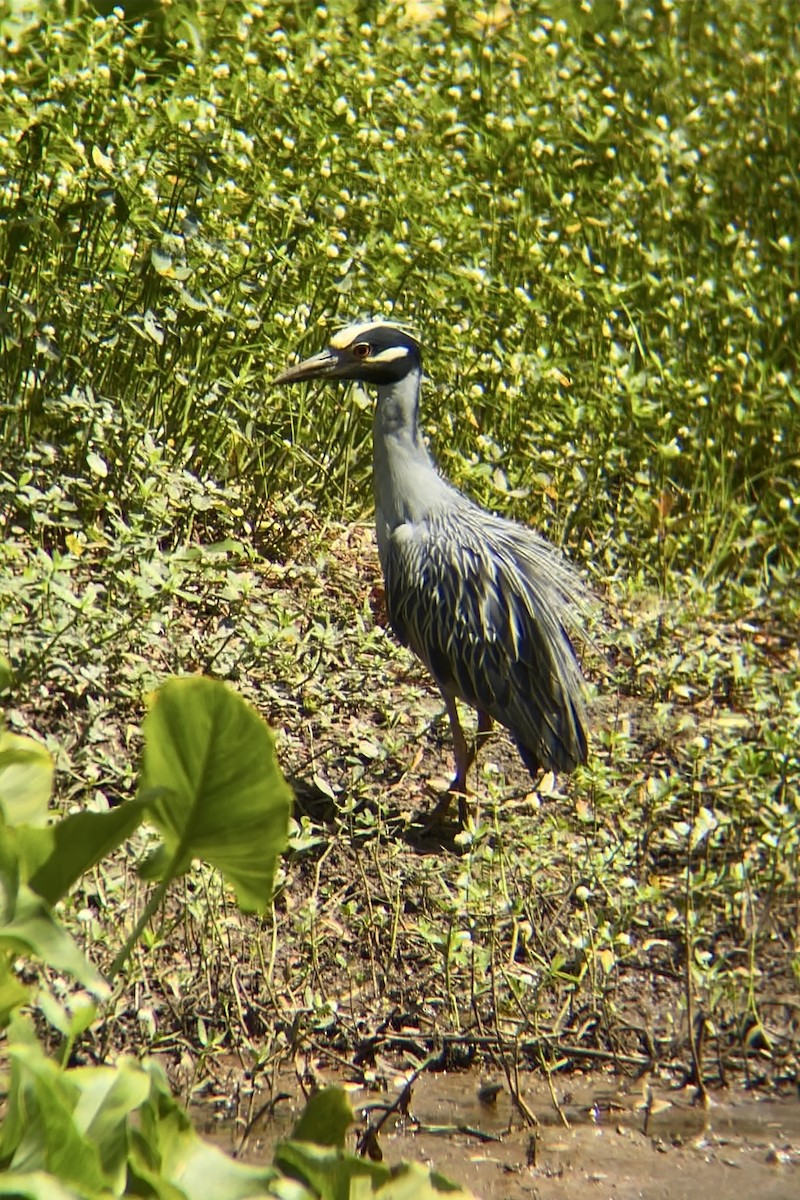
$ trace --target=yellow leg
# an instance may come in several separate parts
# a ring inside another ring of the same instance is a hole
[[[484,741],[492,730],[493,724],[491,717],[482,710],[478,710],[478,725],[476,738],[472,746],[468,745],[459,718],[455,698],[443,692],[452,735],[456,772],[455,776],[447,792],[438,803],[431,818],[431,823],[439,823],[444,819],[449,809],[453,794],[458,796],[459,822],[462,828],[467,821],[466,784],[467,773]]]

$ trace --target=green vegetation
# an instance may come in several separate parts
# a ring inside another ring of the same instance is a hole
[[[78,1040],[98,1017],[93,1001],[107,1001],[110,989],[51,910],[78,879],[149,819],[165,838],[150,855],[141,874],[161,880],[107,973],[113,981],[174,882],[198,856],[213,864],[236,890],[241,908],[263,913],[271,902],[275,861],[285,846],[291,795],[276,765],[272,738],[262,719],[218,681],[200,677],[167,681],[154,699],[143,729],[144,745],[137,798],[109,811],[83,811],[46,823],[53,764],[34,740],[6,733],[0,736],[0,869],[0,1022],[8,1031],[10,1074],[0,1144],[4,1194],[28,1199],[141,1195],[232,1200],[256,1194],[295,1200],[357,1192],[358,1180],[369,1183],[369,1194],[402,1200],[412,1179],[415,1196],[433,1198],[443,1190],[468,1198],[440,1178],[410,1164],[395,1173],[344,1151],[345,1134],[354,1117],[341,1089],[325,1088],[312,1097],[288,1140],[277,1148],[274,1168],[247,1167],[202,1142],[172,1095],[160,1066],[123,1057],[115,1066],[67,1066]],[[19,984],[14,965],[21,955],[61,973],[58,985],[36,992]],[[44,1055],[31,1021],[18,1011],[27,1000],[62,1038],[58,1060]],[[87,990],[63,1003],[57,995],[66,976]]]
[[[218,483],[245,480],[240,502],[251,524],[264,512],[265,496],[295,491],[323,511],[348,512],[366,502],[368,415],[328,395],[304,410],[265,389],[265,379],[295,348],[316,345],[335,319],[380,312],[411,321],[424,333],[434,391],[426,416],[446,469],[493,503],[539,519],[555,506],[555,527],[575,529],[605,567],[692,568],[706,578],[757,573],[782,560],[796,567],[798,398],[793,356],[799,333],[796,81],[787,69],[796,47],[795,7],[786,4],[627,5],[622,17],[613,4],[535,6],[494,26],[453,5],[442,16],[435,5],[175,5],[167,30],[80,15],[38,27],[4,54],[2,135],[4,268],[3,434],[37,473],[48,475],[43,443],[58,447],[58,479],[87,535],[115,513],[146,512],[151,455]],[[180,538],[198,526],[194,506],[184,503],[169,521]],[[14,479],[24,513],[27,482]],[[204,511],[226,505],[211,491]]]
[[[230,872],[226,799],[191,870],[167,800],[158,812],[165,850],[182,881],[159,893],[132,869],[151,846],[140,831],[36,893],[86,960],[52,960],[38,981],[44,997],[59,970],[92,987],[98,970],[115,983],[74,1041],[93,1068],[118,1053],[160,1052],[188,1100],[241,1061],[240,1095],[252,1098],[289,1056],[333,1046],[365,1083],[375,1082],[375,1053],[459,1063],[479,1052],[513,1076],[513,1064],[669,1069],[699,1085],[742,1076],[778,1087],[797,1072],[798,884],[800,873],[800,435],[800,111],[795,3],[533,2],[477,16],[472,5],[424,3],[185,3],[96,13],[79,0],[47,5],[11,0],[0,8],[0,673],[7,737],[31,737],[55,759],[55,810],[67,819],[132,816],[145,697],[169,676],[202,673],[230,682],[276,729],[278,757],[299,792],[271,922],[241,914],[233,901],[268,893],[269,862]],[[335,323],[375,313],[411,323],[423,337],[428,375],[422,418],[443,469],[482,502],[540,527],[590,574],[608,616],[585,660],[599,697],[588,767],[531,795],[502,737],[482,757],[475,820],[457,845],[420,846],[416,820],[434,801],[427,780],[447,772],[447,734],[434,726],[440,705],[416,664],[384,633],[370,521],[370,404],[339,389],[272,391],[267,380],[295,354],[317,349]],[[2,1003],[8,1015],[34,981],[9,960]],[[45,999],[39,1024],[68,1036]],[[139,933],[118,963],[121,928]]]

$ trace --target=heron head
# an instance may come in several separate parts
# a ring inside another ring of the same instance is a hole
[[[367,384],[386,385],[399,382],[412,371],[421,371],[421,356],[419,344],[411,335],[399,326],[391,323],[377,321],[350,325],[337,332],[326,349],[285,370],[272,381],[277,385],[310,380],[337,379],[352,380]]]

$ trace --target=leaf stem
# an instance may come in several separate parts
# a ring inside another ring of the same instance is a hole
[[[173,869],[176,864],[174,858],[169,869],[152,892],[137,922],[110,966],[107,977],[108,981],[112,982],[129,957],[134,947],[139,940],[145,927],[161,903],[175,874]]]

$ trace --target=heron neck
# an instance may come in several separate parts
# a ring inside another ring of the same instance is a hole
[[[377,404],[375,412],[374,433],[382,439],[408,437],[412,443],[418,441],[418,412],[421,375],[418,370],[411,370],[405,377],[395,383],[377,386]]]
[[[441,487],[446,487],[438,474],[418,429],[418,409],[421,375],[420,371],[411,371],[399,382],[377,387],[377,402],[374,419],[374,488],[379,527],[383,522],[390,531],[405,522],[422,519],[435,502]]]

